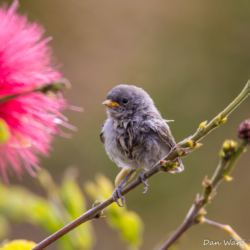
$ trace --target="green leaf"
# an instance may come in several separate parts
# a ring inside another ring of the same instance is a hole
[[[63,203],[74,220],[86,211],[86,199],[77,183],[76,182],[75,174],[73,169],[69,169],[71,170],[66,172],[66,173],[60,189],[60,196]]]
[[[143,224],[142,220],[138,214],[134,212],[127,210],[126,206],[121,208],[116,205],[118,204],[112,203],[104,212],[109,226],[117,231],[123,240],[127,242],[129,246],[135,248],[136,246],[140,246],[142,242]],[[104,200],[110,197],[113,193],[114,187],[111,181],[103,175],[99,174],[96,177],[97,185],[93,182],[89,182],[85,184],[85,189],[90,197],[94,200],[98,199],[99,200]]]

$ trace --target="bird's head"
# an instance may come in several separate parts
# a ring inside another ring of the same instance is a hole
[[[145,111],[151,111],[151,109],[155,109],[153,101],[149,95],[141,88],[131,85],[119,85],[115,87],[108,93],[107,98],[107,100],[102,103],[103,105],[107,106],[107,111],[108,115],[114,116],[127,115],[144,110]]]

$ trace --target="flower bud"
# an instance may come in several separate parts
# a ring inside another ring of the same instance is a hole
[[[219,154],[220,158],[226,160],[230,160],[232,155],[237,151],[237,142],[236,142],[232,140],[227,140],[223,143],[222,148],[222,149]]]
[[[223,125],[225,122],[226,124],[227,118],[228,117],[226,117],[222,119],[220,123],[220,125]]]
[[[205,121],[203,122],[199,125],[200,130],[201,129],[202,129],[206,126],[207,122],[208,121]]]
[[[196,143],[193,147],[193,149],[197,149],[203,145],[202,143]]]
[[[224,159],[225,155],[225,153],[222,149],[219,153],[219,157],[222,159]]]
[[[238,137],[242,139],[248,140],[249,144],[250,142],[250,119],[248,119],[244,121],[239,125],[238,132]]]
[[[224,175],[223,177],[224,177],[226,181],[232,181],[233,179],[234,178],[228,175]]]
[[[237,142],[236,142],[232,140],[226,140],[223,144],[222,149],[225,153],[230,152],[235,152],[237,149]]]
[[[102,202],[98,200],[96,200],[92,206],[93,208],[101,204]],[[95,217],[96,218],[105,217],[103,215],[103,211],[99,212]]]
[[[213,122],[217,127],[220,123],[221,121],[221,115],[218,115]]]
[[[161,166],[161,170],[164,171],[169,171],[171,174],[171,170],[173,170],[178,166],[178,162],[176,161],[169,161],[169,160],[167,161],[163,160],[160,162]]]
[[[187,142],[188,146],[192,148],[194,144],[194,141],[192,140],[187,140]]]
[[[212,189],[212,185],[211,180],[208,179],[206,175],[203,181],[202,180],[202,185],[206,188],[211,187]]]

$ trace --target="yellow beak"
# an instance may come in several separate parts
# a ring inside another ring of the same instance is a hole
[[[118,107],[121,106],[117,103],[115,102],[111,102],[113,101],[109,99],[109,100],[104,101],[102,104],[108,107]]]

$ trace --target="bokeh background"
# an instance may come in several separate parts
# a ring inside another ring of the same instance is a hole
[[[101,126],[106,117],[105,109],[101,104],[106,98],[107,93],[117,84],[132,84],[143,88],[150,94],[164,118],[176,120],[170,126],[175,139],[179,141],[194,133],[199,123],[213,118],[240,92],[250,76],[250,2],[245,0],[234,1],[230,0],[205,1],[193,0],[186,1],[140,0],[69,0],[20,0],[19,13],[28,14],[29,20],[42,24],[46,30],[46,36],[54,36],[50,44],[53,48],[58,62],[62,65],[61,70],[74,87],[64,95],[72,105],[84,107],[84,113],[69,111],[64,113],[69,119],[70,124],[78,127],[78,132],[72,132],[73,139],[56,138],[50,158],[42,158],[41,167],[47,169],[58,183],[69,166],[76,166],[79,170],[79,185],[94,178],[97,173],[102,173],[113,181],[120,170],[110,161],[99,138]],[[139,187],[126,196],[127,207],[140,215],[144,222],[145,227],[143,244],[140,248],[145,250],[154,249],[160,244],[164,242],[183,220],[197,193],[202,191],[201,183],[205,175],[211,176],[218,162],[218,155],[222,142],[226,139],[236,139],[237,128],[239,123],[250,116],[249,109],[250,100],[247,99],[230,117],[227,123],[212,133],[202,141],[205,145],[183,160],[186,169],[183,173],[174,175],[162,173],[155,176],[149,180],[150,187],[146,195],[142,194],[143,188]],[[249,151],[239,161],[233,173],[234,180],[230,183],[226,182],[219,187],[217,196],[207,208],[207,218],[225,224],[230,224],[243,239],[250,240],[250,207],[249,196],[250,182]],[[230,239],[228,235],[224,232],[206,225],[199,225],[190,229],[180,240],[178,249],[225,249],[225,246],[203,246],[203,239],[218,240]],[[102,219],[94,222],[97,239],[95,249],[127,249],[124,244]],[[38,242],[47,236],[44,232],[28,224],[12,223],[10,239],[24,238]],[[21,183],[14,177],[10,177],[10,182],[28,188],[39,195],[43,195],[36,181],[26,173]],[[229,249],[238,249],[235,245]]]

